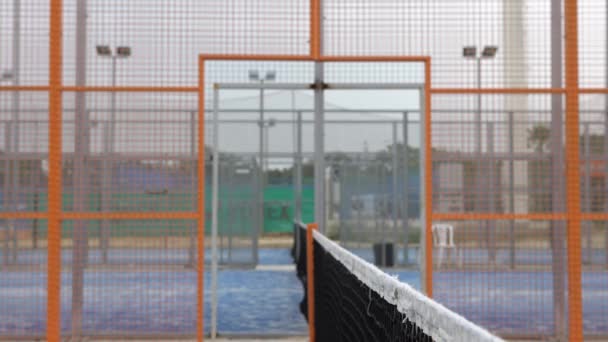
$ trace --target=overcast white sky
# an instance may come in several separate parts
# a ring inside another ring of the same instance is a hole
[[[110,60],[96,57],[94,48],[96,44],[129,45],[133,50],[133,57],[118,62],[118,84],[123,85],[197,85],[197,58],[198,53],[306,53],[308,48],[308,2],[301,0],[88,0],[87,84],[110,85]],[[324,0],[325,53],[330,54],[431,55],[433,59],[433,85],[448,87],[475,87],[475,64],[460,57],[464,45],[499,45],[499,51],[495,60],[484,62],[482,82],[484,86],[504,86],[504,72],[515,62],[525,62],[529,87],[550,86],[550,0],[527,0],[523,9],[523,53],[504,50],[505,22],[508,31],[519,25],[514,12],[504,12],[502,0]],[[48,0],[22,0],[22,33],[20,67],[22,84],[45,84],[47,80]],[[582,86],[603,86],[605,78],[606,7],[600,0],[580,0],[579,4]],[[191,146],[188,139],[167,136],[168,131],[177,136],[189,132],[187,125],[131,125],[122,128],[117,147],[136,150],[154,148],[162,151],[185,152]],[[312,77],[309,66],[243,63],[215,67],[215,75],[207,78],[216,82],[247,81],[247,69],[255,67],[277,70],[281,81],[302,82]],[[366,107],[418,108],[417,97],[405,91],[402,96],[367,94],[328,94],[326,100],[335,106],[355,108]],[[178,108],[185,111],[196,108],[196,95],[137,96],[125,95],[118,98],[119,108]],[[381,79],[419,80],[421,69],[416,66],[390,71],[336,66],[328,78],[361,81],[382,73]],[[75,0],[65,0],[64,65],[65,83],[70,84],[74,81]],[[0,70],[12,69],[12,0],[0,1]],[[343,149],[361,149],[368,136],[377,134],[369,127],[340,130],[360,139],[327,137],[328,147],[333,143]],[[475,109],[476,97],[444,97],[434,98],[433,108],[454,109]],[[290,133],[277,127],[273,131],[270,142],[272,150],[290,149],[284,142]],[[549,96],[535,96],[523,101],[522,108],[549,108]],[[46,108],[46,96],[28,95],[22,98],[22,107]],[[106,93],[88,97],[89,107],[109,108],[110,98]],[[493,96],[484,98],[483,108],[498,109],[503,107],[505,99]],[[10,103],[9,94],[0,94],[0,116],[5,119],[9,117]],[[184,113],[146,115],[153,120],[182,118]],[[21,141],[24,149],[34,131],[25,128]],[[68,130],[65,138],[66,150],[73,148],[72,132]],[[274,95],[270,100],[282,105],[289,98]],[[73,107],[72,96],[66,95],[65,108]],[[242,105],[248,103],[247,96],[237,93],[223,97],[245,97]],[[121,118],[144,118],[124,113]],[[417,132],[412,132],[411,141],[418,140]],[[242,144],[241,149],[250,149],[250,144]],[[144,136],[153,131],[155,139]],[[44,113],[31,116],[44,119]],[[598,102],[590,98],[583,98],[590,103]],[[44,127],[39,128],[40,134],[46,134]],[[236,131],[229,136],[243,136]],[[37,146],[44,148],[44,138]]]

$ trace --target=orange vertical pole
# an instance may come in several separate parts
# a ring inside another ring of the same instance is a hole
[[[49,43],[49,127],[48,212],[47,287],[47,342],[59,342],[61,337],[60,315],[61,279],[61,207],[62,203],[61,187],[62,117],[62,16],[63,5],[61,0],[50,0]]]
[[[198,111],[198,179],[199,177],[197,196],[198,194],[198,229],[197,234],[198,245],[197,264],[197,341],[202,342],[204,338],[204,272],[205,228],[205,149],[204,140],[205,136],[204,131],[204,119],[205,115],[204,108],[204,59],[199,58],[199,88]]]
[[[321,48],[320,44],[321,40],[320,33],[321,35],[321,17],[321,0],[310,0],[310,56],[314,59],[320,58],[320,54]]]
[[[425,231],[425,252],[426,270],[425,274],[426,288],[425,290],[428,297],[433,297],[433,255],[432,232],[432,153],[431,104],[431,62],[429,57],[425,62],[425,68],[424,101],[425,109],[424,113],[425,127],[424,133],[426,136],[424,149],[426,157],[425,162],[425,214],[426,218]]]
[[[309,342],[315,342],[316,338],[315,321],[315,292],[314,285],[315,287],[314,276],[314,243],[313,231],[318,229],[318,224],[307,224],[307,239],[306,243],[307,251],[307,295],[309,335]]]
[[[580,234],[581,218],[580,195],[580,167],[579,144],[579,100],[578,59],[577,0],[565,0],[564,8],[565,38],[566,108],[566,158],[567,214],[568,230],[567,234],[568,262],[568,306],[569,310],[568,319],[569,337],[570,341],[583,341],[581,272],[581,238]]]

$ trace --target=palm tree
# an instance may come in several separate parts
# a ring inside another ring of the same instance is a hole
[[[535,150],[539,154],[543,152],[549,141],[551,136],[551,130],[546,126],[542,125],[538,125],[528,130],[528,147],[533,145]]]

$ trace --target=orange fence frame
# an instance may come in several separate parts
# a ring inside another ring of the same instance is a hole
[[[61,251],[61,222],[62,198],[61,194],[62,182],[62,93],[61,89],[63,76],[62,71],[63,62],[62,57],[63,41],[62,37],[63,19],[63,0],[51,0],[50,7],[49,82],[49,138],[48,215],[47,300],[47,341],[52,342],[59,342],[61,338]]]
[[[425,237],[432,237],[432,208],[431,204],[432,194],[432,170],[431,149],[431,104],[431,95],[433,91],[431,87],[431,58],[427,56],[321,56],[317,57],[311,56],[289,55],[242,55],[220,54],[201,54],[199,57],[199,74],[202,79],[205,71],[205,62],[210,61],[271,61],[288,62],[292,61],[309,62],[342,62],[346,63],[351,62],[403,62],[422,63],[424,66],[424,92],[425,104],[424,112],[425,124],[426,144],[424,148],[426,157],[425,162],[425,214],[427,218],[425,229]],[[432,238],[425,238],[425,268],[430,271],[425,272],[425,293],[432,298],[433,285],[432,287],[433,280],[432,267],[433,263],[432,244]],[[199,93],[199,105],[204,106],[204,84],[202,84]],[[199,108],[199,111],[203,112],[205,108]],[[313,49],[310,54],[314,54]],[[320,0],[311,0],[317,2]]]
[[[580,228],[582,220],[608,220],[608,213],[581,213],[579,180],[579,94],[608,94],[608,88],[580,88],[578,77],[578,29],[577,0],[564,0],[565,50],[565,88],[529,88],[483,89],[431,88],[431,57],[371,56],[367,57],[339,56],[322,56],[321,0],[310,0],[310,50],[308,55],[199,55],[199,85],[194,87],[155,87],[143,86],[121,87],[89,86],[63,86],[63,0],[49,0],[49,68],[48,85],[0,86],[0,91],[19,91],[48,92],[49,128],[48,212],[0,212],[0,218],[31,218],[48,219],[47,298],[47,342],[59,342],[61,338],[60,284],[61,266],[61,224],[63,219],[82,219],[87,220],[103,218],[132,219],[182,218],[198,220],[197,291],[197,340],[202,342],[204,333],[203,324],[204,212],[204,64],[206,60],[262,60],[330,62],[425,62],[425,114],[428,121],[425,131],[426,137],[425,154],[426,158],[425,181],[426,188],[425,211],[427,222],[425,229],[427,236],[431,236],[431,221],[436,220],[477,220],[481,219],[502,220],[522,219],[541,220],[567,220],[568,296],[568,314],[569,340],[578,342],[583,338],[581,272],[581,239]],[[198,153],[199,180],[198,189],[198,206],[195,212],[154,213],[62,212],[62,173],[62,95],[64,91],[79,92],[199,92]],[[432,202],[431,94],[564,94],[566,98],[566,164],[567,210],[563,213],[500,214],[496,213],[441,213],[433,211]],[[426,289],[427,295],[432,296],[432,240],[427,238],[426,245],[427,268]]]
[[[199,103],[198,130],[198,204],[196,212],[62,212],[62,93],[67,92],[168,92],[189,93],[202,91],[204,80],[202,73],[198,87],[160,87],[138,86],[123,87],[89,86],[63,86],[63,40],[62,36],[63,22],[63,0],[50,0],[49,31],[49,86],[0,86],[0,91],[33,91],[48,92],[49,114],[49,171],[48,212],[0,212],[0,218],[27,218],[48,219],[47,296],[47,326],[46,339],[50,342],[61,342],[61,225],[63,220],[123,219],[127,220],[150,219],[185,219],[198,221],[197,239],[198,243],[197,268],[197,340],[203,341],[203,294],[205,203],[204,134],[204,118],[202,96]]]
[[[571,341],[583,341],[582,289],[581,225],[580,185],[579,116],[579,88],[578,57],[578,0],[565,0],[564,7],[565,47],[566,114],[565,120],[566,128],[565,140],[566,144],[566,208],[568,217],[567,224],[567,244],[568,270],[567,274],[568,302],[569,311],[568,318],[569,337]]]

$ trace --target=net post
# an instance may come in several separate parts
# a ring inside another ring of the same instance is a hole
[[[318,229],[317,223],[307,224],[307,239],[306,243],[307,245],[306,254],[307,261],[306,265],[307,269],[307,300],[308,314],[309,336],[309,342],[315,342],[315,309],[314,266],[314,242],[313,231]]]

